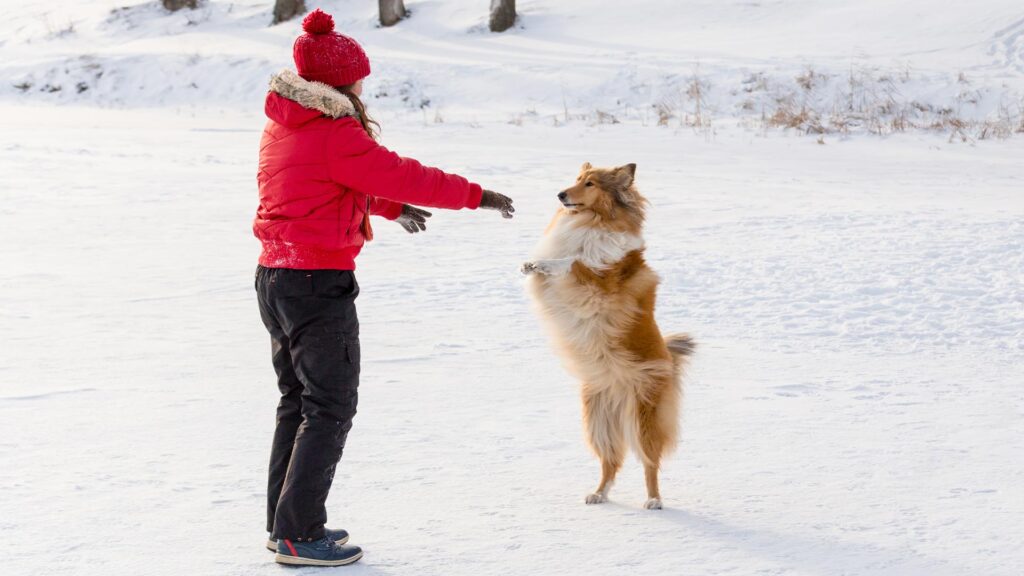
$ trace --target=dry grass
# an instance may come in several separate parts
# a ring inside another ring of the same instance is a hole
[[[657,126],[667,126],[674,117],[675,119],[675,108],[669,101],[663,100],[654,104],[653,107],[657,116]]]
[[[681,88],[670,90],[650,107],[656,116],[656,125],[661,126],[669,126],[675,121],[678,126],[691,128],[710,138],[714,136],[712,108],[709,103],[710,83],[700,75],[698,67],[693,74],[686,79],[686,84]]]
[[[684,116],[684,123],[690,127],[699,128],[710,128],[712,121],[707,101],[707,95],[710,85],[699,76],[696,71],[688,83],[685,94],[692,107],[692,114],[688,114]]]
[[[981,105],[984,99],[983,91],[973,86],[969,78],[961,72],[956,79],[957,91],[947,106],[936,106],[905,98],[900,87],[911,79],[911,69],[907,66],[895,72],[879,73],[870,69],[851,68],[841,87],[830,86],[831,77],[809,68],[794,77],[791,85],[773,85],[760,77],[751,76],[743,81],[744,91],[756,95],[761,92],[770,97],[761,112],[761,123],[764,128],[794,130],[807,134],[847,134],[860,130],[881,136],[918,130],[948,133],[950,141],[970,142],[976,140],[1009,138],[1015,133],[1024,133],[1024,99],[1012,105],[1002,104],[994,115],[978,120],[965,112]],[[749,110],[753,101],[747,98],[739,109]]]
[[[797,106],[791,101],[782,102],[771,115],[764,119],[766,126],[774,128],[794,129],[809,134],[823,134],[829,131],[822,124],[818,114],[804,106]]]
[[[1024,133],[1024,98],[1004,87],[1002,92],[987,86],[976,86],[967,74],[961,73],[944,78],[915,76],[909,65],[885,68],[852,66],[844,73],[823,72],[809,66],[789,76],[773,76],[764,71],[746,72],[731,85],[713,87],[697,65],[690,74],[671,75],[663,79],[664,83],[646,102],[632,95],[650,92],[650,82],[642,82],[633,87],[631,97],[620,97],[610,106],[578,111],[570,110],[564,87],[562,110],[540,115],[536,111],[510,119],[510,124],[521,125],[532,120],[549,121],[556,126],[581,121],[594,125],[633,123],[691,129],[711,139],[715,134],[715,104],[729,103],[733,117],[740,126],[763,131],[782,130],[815,136],[824,144],[824,136],[863,133],[881,136],[912,132],[935,132],[947,135],[951,141],[998,140]],[[907,95],[921,93],[923,87],[928,89],[925,101]],[[996,111],[992,101],[1000,94],[1005,101]]]

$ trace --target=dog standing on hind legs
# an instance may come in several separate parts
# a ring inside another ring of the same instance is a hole
[[[644,466],[648,498],[644,508],[658,509],[662,507],[658,475],[661,460],[677,443],[682,371],[696,344],[686,333],[663,337],[653,317],[659,278],[645,262],[642,229],[648,202],[634,187],[635,163],[609,169],[595,168],[585,162],[574,185],[558,194],[561,206],[534,252],[534,259],[521,267],[528,276],[528,287],[568,369],[581,380],[584,423],[588,442],[601,461],[601,479],[597,489],[586,497],[587,504],[603,503],[631,445]]]

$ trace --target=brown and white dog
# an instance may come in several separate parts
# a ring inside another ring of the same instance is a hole
[[[562,204],[534,253],[534,259],[522,266],[529,288],[569,370],[581,380],[584,421],[588,442],[601,461],[602,471],[599,487],[585,498],[588,504],[605,502],[612,483],[630,445],[644,465],[648,497],[644,508],[662,508],[658,483],[660,460],[676,445],[681,395],[681,374],[686,358],[694,351],[694,341],[685,333],[663,337],[653,317],[658,277],[645,262],[642,232],[647,201],[634,187],[635,163],[611,169],[594,168],[585,162],[575,184],[557,195]]]

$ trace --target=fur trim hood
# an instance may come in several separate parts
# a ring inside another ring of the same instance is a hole
[[[355,107],[347,96],[330,86],[321,82],[309,81],[302,78],[295,72],[289,69],[285,69],[271,77],[270,84],[270,90],[284,98],[295,102],[304,108],[318,111],[328,117],[335,119],[343,117],[358,117]]]

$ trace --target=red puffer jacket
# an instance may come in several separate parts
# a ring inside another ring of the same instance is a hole
[[[481,197],[481,187],[462,178],[399,156],[380,145],[365,133],[348,98],[327,85],[306,81],[293,72],[285,71],[273,77],[265,105],[268,121],[261,140],[258,178],[260,202],[253,228],[262,245],[259,264],[273,268],[354,270],[356,258],[366,240],[373,239],[368,214],[379,215],[392,220],[400,216],[403,203],[449,209],[478,208]]]

